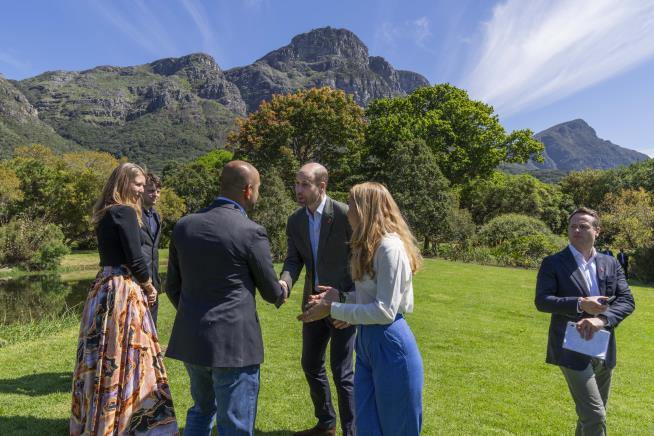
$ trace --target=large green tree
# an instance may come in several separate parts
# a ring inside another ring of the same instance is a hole
[[[264,174],[275,169],[282,178],[286,186],[292,186],[295,175],[300,166],[313,160],[322,164],[330,171],[330,186],[336,190],[346,190],[353,174],[357,172],[363,149],[365,129],[366,124],[363,111],[354,101],[352,97],[339,90],[325,87],[299,91],[288,95],[274,95],[271,101],[262,103],[257,111],[252,113],[245,119],[239,120],[238,130],[228,138],[228,147],[234,150],[235,157],[249,161]]]
[[[387,160],[393,158],[391,144],[416,139],[423,139],[434,154],[438,166],[451,183],[459,185],[470,179],[488,177],[500,163],[524,163],[532,156],[539,157],[544,145],[532,138],[532,131],[527,129],[507,133],[500,123],[491,106],[479,101],[471,100],[465,91],[448,84],[440,84],[435,86],[418,88],[407,96],[376,100],[371,103],[365,113],[368,118],[367,141],[369,148],[367,166],[373,171]]]

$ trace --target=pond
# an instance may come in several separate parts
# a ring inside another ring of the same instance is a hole
[[[0,278],[0,325],[5,325],[37,321],[41,319],[59,316],[70,311],[81,314],[86,297],[94,280],[94,274],[90,273],[89,278],[68,280],[57,273],[22,276],[14,278]],[[162,274],[162,283],[166,274]]]

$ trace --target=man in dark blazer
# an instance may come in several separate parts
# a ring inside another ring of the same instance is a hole
[[[215,415],[219,433],[229,435],[252,435],[254,431],[259,385],[259,367],[263,360],[263,343],[255,299],[255,286],[264,300],[279,307],[287,297],[287,293],[280,285],[273,267],[269,242],[265,229],[248,218],[246,211],[252,208],[258,199],[259,174],[253,166],[243,161],[231,161],[225,165],[221,177],[220,196],[207,208],[183,218],[175,225],[171,240],[168,273],[166,285],[168,295],[177,311],[166,356],[184,362],[190,378],[190,387],[194,405],[188,410],[185,433],[196,435],[210,435]]]
[[[569,243],[567,248],[543,260],[537,278],[535,303],[538,310],[551,313],[546,362],[559,366],[564,375],[575,404],[578,417],[576,435],[606,435],[606,409],[612,373],[616,363],[616,345],[614,330],[623,319],[633,312],[635,304],[623,271],[615,257],[596,252],[594,243],[600,231],[599,217],[595,211],[585,208],[579,208],[570,215],[568,231]],[[588,340],[601,328],[610,331],[610,338],[605,361],[562,348],[567,321],[574,321],[581,336]]]
[[[624,271],[626,279],[627,278],[628,280],[629,274],[628,276],[629,262],[629,257],[627,253],[625,253],[623,248],[620,248],[620,250],[617,256],[617,259]]]
[[[301,207],[289,217],[286,228],[288,247],[280,282],[289,291],[298,278],[302,268],[306,267],[305,280],[302,301],[302,309],[306,305],[309,295],[319,292],[318,285],[330,286],[345,292],[354,291],[354,286],[349,271],[350,245],[351,229],[346,218],[347,205],[333,200],[326,195],[328,171],[319,163],[310,163],[303,166],[297,174],[295,183],[296,199]],[[308,383],[317,423],[313,428],[293,433],[297,436],[313,436],[334,435],[336,430],[336,415],[331,399],[331,394],[325,368],[325,357],[327,345],[331,340],[330,355],[331,369],[337,391],[341,427],[344,436],[354,435],[353,372],[352,359],[356,327],[329,318],[303,324],[301,364]]]
[[[159,199],[161,190],[161,181],[159,177],[152,173],[148,172],[146,176],[146,182],[142,198],[143,210],[142,221],[143,223],[140,230],[141,236],[141,249],[148,268],[153,285],[157,292],[157,299],[153,306],[149,307],[155,326],[157,322],[159,294],[161,291],[161,285],[159,273],[159,252],[158,252],[161,235],[161,217],[154,207]]]

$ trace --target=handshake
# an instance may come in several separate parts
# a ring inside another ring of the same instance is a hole
[[[330,316],[331,306],[332,302],[339,302],[339,291],[331,286],[318,285],[318,289],[322,292],[315,295],[310,295],[304,308],[304,312],[297,316],[298,320],[306,323],[320,320]],[[335,328],[341,329],[349,327],[351,325],[344,321],[333,319],[331,321]],[[287,299],[289,294],[288,284],[283,280],[278,280],[284,292],[284,303]]]

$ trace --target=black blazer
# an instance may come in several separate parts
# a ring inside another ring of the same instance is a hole
[[[327,197],[321,220],[320,234],[318,248],[318,277],[321,285],[331,286],[348,293],[354,290],[354,285],[349,271],[350,249],[349,243],[352,232],[347,219],[348,206]],[[303,267],[306,266],[304,289],[301,308],[304,308],[309,295],[314,292],[314,263],[309,234],[309,222],[305,207],[300,207],[288,218],[286,230],[287,236],[287,255],[284,262],[281,279],[287,282],[290,289],[297,280]]]
[[[153,236],[144,211],[142,215],[142,225],[140,229],[141,243],[141,249],[149,271],[154,286],[159,293],[161,290],[161,280],[159,274],[159,254],[158,249],[161,236],[161,216],[153,209],[154,218],[157,223],[157,233]]]
[[[589,296],[587,285],[570,249],[566,247],[565,249],[544,259],[537,276],[535,303],[537,310],[552,313],[549,331],[546,362],[578,370],[586,369],[591,357],[562,348],[567,321],[576,321],[593,315],[577,312],[577,301],[579,297]],[[616,347],[614,330],[622,320],[635,310],[635,303],[625,277],[624,272],[615,258],[597,252],[596,263],[600,295],[617,297],[603,314],[607,318],[608,324],[607,328],[611,334],[605,362],[608,368],[614,368],[616,364]]]
[[[233,204],[217,200],[209,207],[179,220],[174,228],[171,240],[168,271],[166,286],[167,294],[177,311],[166,356],[197,365],[216,367],[241,367],[263,363],[263,343],[255,299],[255,286],[266,301],[281,306],[283,299],[283,292],[273,268],[269,242],[265,229],[249,219]]]

